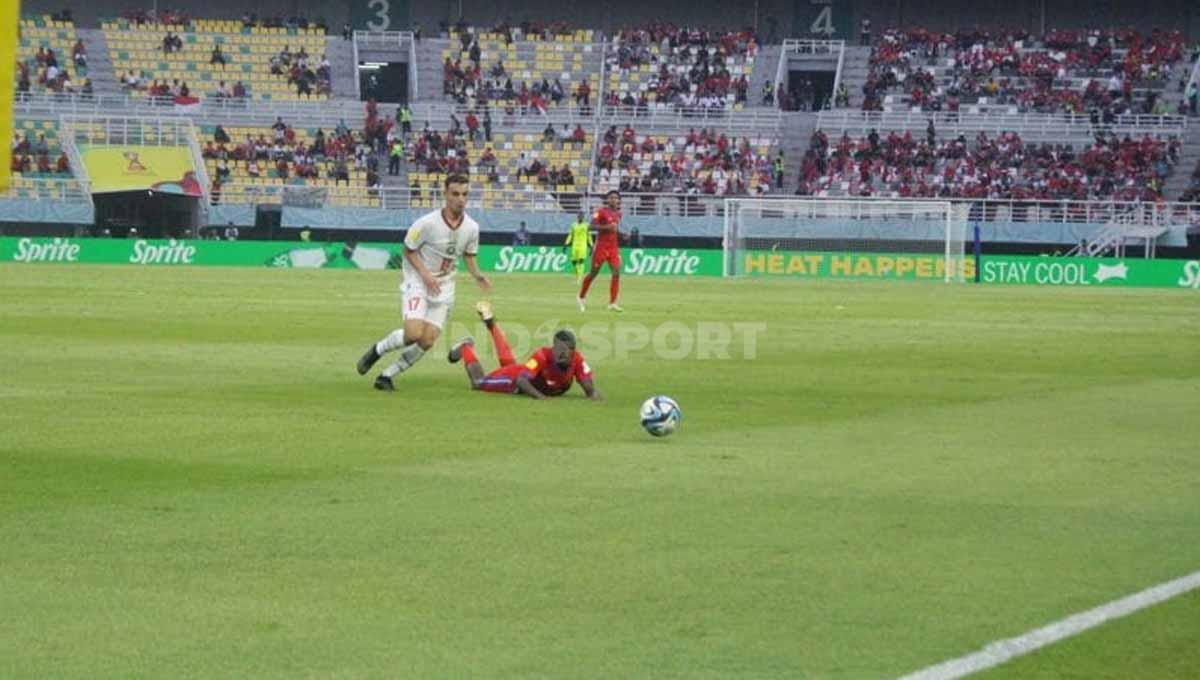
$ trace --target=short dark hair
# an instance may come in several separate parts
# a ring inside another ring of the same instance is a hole
[[[467,175],[460,173],[452,173],[447,175],[444,181],[444,187],[448,189],[451,184],[469,184],[470,180]]]
[[[610,196],[615,194],[619,197],[621,196],[620,191],[614,189],[605,193],[604,198],[606,199]]]
[[[554,334],[554,341],[562,341],[567,344],[573,349],[576,347],[576,339],[574,334],[569,330],[565,329],[561,329]]]

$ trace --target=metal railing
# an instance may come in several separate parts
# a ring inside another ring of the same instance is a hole
[[[837,64],[836,68],[833,93],[835,94],[839,82],[844,61],[845,49],[845,44],[844,40],[785,39],[781,46],[780,55],[774,82],[774,95],[777,100],[780,86],[784,83],[790,53],[799,57],[810,56],[820,56],[832,58],[836,57]],[[775,101],[775,108],[779,107],[781,102]]]
[[[781,55],[791,52],[802,55],[823,55],[834,56],[844,53],[845,40],[793,39],[785,39],[782,44]]]
[[[409,103],[416,101],[419,95],[419,71],[416,53],[416,42],[414,34],[410,34],[408,71],[409,75],[409,88],[408,99]]]
[[[931,119],[938,130],[949,132],[987,132],[998,133],[1006,131],[1045,136],[1074,137],[1090,137],[1098,130],[1108,130],[1133,134],[1180,135],[1187,129],[1187,117],[1173,115],[1125,114],[1116,116],[1114,122],[1093,124],[1088,114],[1063,114],[1003,113],[971,114],[940,112],[935,113],[836,110],[819,112],[816,127],[826,131],[867,133],[871,130],[924,130]]]
[[[351,44],[353,77],[355,98],[360,100],[362,99],[361,84],[361,80],[359,71],[361,62],[360,60],[358,35],[361,31],[354,31]]]
[[[59,118],[64,138],[91,146],[129,145],[152,146],[186,146],[194,140],[192,122],[186,118],[156,118],[129,116],[112,116],[64,115]]]
[[[845,51],[843,47],[838,56],[837,65],[834,79],[828,102],[828,106],[822,108],[832,109],[836,108],[839,89],[841,85],[843,71],[845,59]]]
[[[413,42],[413,33],[409,31],[374,31],[354,30],[353,35],[354,44],[362,49],[388,49],[403,50],[405,40]]]
[[[1100,201],[987,199],[931,199],[969,206],[968,220],[974,222],[1029,223],[1107,223],[1120,217],[1129,223],[1159,226],[1174,224],[1200,225],[1200,203],[1160,203]],[[391,209],[436,207],[442,200],[440,188],[390,188],[368,189],[360,187],[338,186],[226,184],[224,203],[243,204],[271,203],[315,208],[349,206]],[[552,189],[496,188],[474,183],[467,205],[468,209],[573,212],[598,206],[603,200],[603,192],[559,192]],[[681,193],[643,193],[625,192],[622,197],[622,210],[625,215],[677,217],[724,217],[725,198],[745,198]],[[758,198],[782,203],[793,196],[768,194]],[[896,201],[892,197],[854,200]]]
[[[206,164],[199,145],[200,131],[188,120],[188,127],[187,144],[192,160],[198,182],[200,184],[203,201],[202,206],[207,207],[210,203],[210,195],[211,185]]]
[[[18,118],[45,117],[57,118],[62,115],[133,116],[162,118],[185,117],[203,123],[239,124],[270,123],[281,116],[289,125],[323,127],[336,125],[339,120],[356,121],[365,116],[364,102],[351,100],[316,102],[290,101],[259,101],[223,98],[209,98],[187,108],[177,108],[173,99],[122,95],[91,96],[38,94],[19,96],[14,103],[14,113]],[[492,103],[493,118],[507,127],[542,130],[547,123],[594,126],[597,118],[611,123],[640,122],[657,129],[686,129],[690,127],[719,127],[737,130],[775,130],[781,125],[782,114],[776,109],[753,108],[742,111],[715,109],[660,109],[655,107],[595,106],[581,108],[569,103],[548,109],[545,115],[531,110],[522,115],[516,106],[512,116],[506,115],[504,105]],[[415,125],[428,121],[436,128],[448,123],[452,113],[462,119],[471,108],[449,102],[422,101],[411,103]]]
[[[0,193],[0,199],[7,200],[41,200],[72,203],[91,203],[91,193],[77,181],[73,179],[61,180],[52,180],[40,178],[26,178],[14,177],[5,193]]]
[[[523,115],[519,106],[513,105],[511,115],[505,112],[509,107],[500,103],[493,103],[489,106],[494,121],[499,121],[505,128],[522,131],[543,130],[548,123],[567,126],[582,125],[586,126],[633,123],[639,126],[656,129],[684,130],[694,127],[714,127],[733,130],[777,131],[783,120],[781,111],[767,108],[753,108],[741,111],[695,108],[662,109],[651,107],[641,108],[634,106],[594,106],[583,108],[567,103],[548,109],[544,115],[530,108]],[[481,108],[442,102],[416,102],[412,106],[415,123],[430,122],[432,127],[439,128],[452,114],[463,120],[469,111],[481,116]]]
[[[341,117],[352,121],[364,115],[364,103],[356,100],[302,101],[258,101],[242,99],[208,97],[191,106],[177,107],[173,98],[154,98],[128,94],[112,95],[94,95],[40,93],[16,95],[13,107],[16,117],[57,117],[61,115],[92,115],[174,117],[188,117],[195,120],[228,123],[274,121],[276,116],[283,116],[290,124],[319,126],[334,125]]]

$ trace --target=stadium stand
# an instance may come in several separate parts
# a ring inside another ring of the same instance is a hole
[[[771,191],[773,173],[771,152],[776,140],[769,137],[739,137],[708,129],[690,129],[687,134],[638,134],[630,124],[620,131],[613,125],[605,133],[598,144],[594,188],[597,193],[617,189],[626,192],[665,193],[697,193],[711,195],[761,195]]]
[[[194,101],[203,97],[242,98],[264,101],[291,100],[324,101],[329,97],[331,68],[325,57],[325,31],[320,28],[302,28],[247,26],[241,21],[197,19],[177,24],[148,23],[122,19],[103,23],[104,35],[116,75],[127,92]]]
[[[11,147],[12,154],[11,167],[14,173],[28,179],[59,179],[71,176],[70,164],[58,140],[58,127],[56,122],[51,120],[23,119],[16,121]]]
[[[590,30],[570,30],[563,27],[510,27],[502,25],[487,31],[465,26],[456,27],[450,34],[449,47],[441,50],[443,95],[461,104],[472,106],[492,102],[510,110],[541,112],[556,108],[589,103],[599,85],[599,46],[593,43],[595,33]]]
[[[623,29],[614,37],[605,58],[606,80],[605,106],[667,109],[740,110],[747,104],[750,77],[759,48],[753,32],[713,32],[679,27],[669,24],[655,24],[647,27]]]
[[[1024,31],[987,32],[975,29],[944,34],[920,29],[888,29],[881,34],[872,48],[862,104],[863,110],[896,110],[949,111],[1009,108],[1023,112],[1096,112],[1098,116],[1132,113],[1173,113],[1162,96],[1177,67],[1185,64],[1185,42],[1181,32],[1154,30],[1146,35],[1135,30],[1055,30],[1037,38]]]
[[[574,133],[550,134],[518,130],[493,134],[490,142],[481,135],[471,139],[461,128],[438,131],[428,127],[413,136],[406,154],[412,165],[408,173],[413,207],[434,208],[446,172],[464,172],[482,179],[477,190],[480,207],[508,209],[519,207],[521,194],[536,193],[576,194],[586,192],[589,176],[587,165],[593,144],[592,134],[579,128],[584,141],[575,141]]]
[[[1190,175],[1190,185],[1178,199],[1182,202],[1200,202],[1200,162],[1197,163]]]
[[[749,31],[709,32],[661,24],[619,30],[609,41],[598,31],[537,23],[489,28],[451,26],[439,37],[409,41],[414,79],[420,62],[437,74],[412,86],[414,132],[402,136],[390,118],[368,113],[368,123],[339,134],[337,120],[358,119],[362,104],[344,94],[332,97],[326,53],[347,73],[348,50],[328,50],[324,27],[230,19],[198,19],[163,12],[134,14],[103,22],[102,40],[87,43],[112,58],[114,73],[131,97],[115,115],[186,115],[196,121],[213,204],[287,203],[286,195],[315,192],[315,207],[435,207],[446,172],[465,171],[478,178],[471,205],[502,210],[560,209],[613,187],[641,195],[638,205],[664,197],[779,194],[783,164],[787,191],[811,195],[946,196],[970,199],[1157,200],[1200,195],[1174,168],[1193,164],[1185,123],[1161,114],[1187,54],[1178,32],[1055,31],[1041,37],[1010,31],[941,33],[893,29],[878,36],[871,51],[865,111],[787,112],[755,105],[780,65]],[[88,105],[81,97],[28,104],[21,125],[46,132],[50,171],[38,154],[21,154],[18,164],[25,181],[59,180],[56,116]],[[22,21],[21,56],[36,65],[39,46],[68,55],[78,39],[73,23],[44,17]],[[842,141],[810,150],[810,136],[817,128]],[[294,78],[301,49],[311,74],[302,90]],[[940,132],[931,145],[921,134],[928,116]],[[385,170],[396,138],[400,139],[399,168]],[[841,125],[826,124],[826,114],[843,114]],[[872,149],[869,130],[878,129],[882,140]],[[81,68],[68,75],[77,91]]]
[[[22,18],[19,25],[20,38],[18,48],[16,71],[16,92],[21,93],[41,92],[90,93],[92,87],[88,78],[86,47],[79,38],[73,22],[46,15],[32,18]]]
[[[346,188],[330,198],[330,205],[378,207],[379,201],[375,191],[380,186],[379,160],[361,131],[353,131],[342,125],[327,131],[321,128],[296,128],[279,119],[271,126],[202,125],[201,129],[205,139],[202,151],[209,177],[213,179],[213,203],[244,203],[250,201],[278,204],[281,200],[281,192],[267,190],[268,187],[296,186]]]
[[[1069,143],[1026,143],[1016,131],[992,137],[981,131],[973,140],[961,134],[951,138],[939,137],[931,130],[927,136],[914,136],[911,131],[853,138],[845,134],[833,143],[819,130],[812,135],[810,147],[801,162],[798,194],[817,196],[875,196],[909,198],[974,198],[1150,201],[1161,200],[1163,183],[1180,155],[1181,141],[1176,137],[1162,139],[1145,135],[1137,139],[1100,133],[1091,144],[1076,146]]]

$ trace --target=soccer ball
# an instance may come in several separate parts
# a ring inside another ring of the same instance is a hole
[[[682,415],[679,405],[670,397],[659,395],[647,399],[642,405],[640,411],[640,422],[647,432],[654,436],[659,437],[667,436],[676,430],[681,421]]]

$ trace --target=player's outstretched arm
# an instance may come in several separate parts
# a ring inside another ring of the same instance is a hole
[[[489,280],[478,267],[477,256],[474,254],[464,254],[463,258],[469,272],[475,280],[480,289],[485,293],[490,293],[491,289],[491,285]]]
[[[546,395],[541,392],[534,386],[526,375],[519,375],[516,381],[518,391],[531,397],[531,398],[540,400],[546,398]]]
[[[595,388],[594,381],[590,378],[589,378],[579,380],[579,383],[587,398],[596,401],[603,401],[604,397],[596,387]]]

